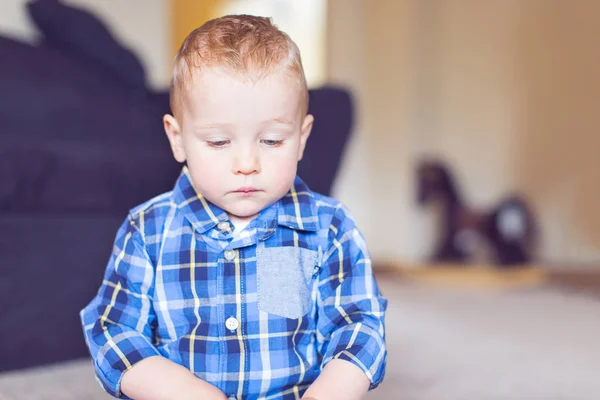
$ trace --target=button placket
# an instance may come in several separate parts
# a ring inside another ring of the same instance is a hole
[[[227,329],[233,332],[239,327],[239,322],[236,318],[232,316],[227,319],[225,323]]]

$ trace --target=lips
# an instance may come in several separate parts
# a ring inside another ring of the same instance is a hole
[[[236,193],[242,193],[246,194],[256,192],[258,191],[258,189],[251,187],[243,187],[233,191]]]

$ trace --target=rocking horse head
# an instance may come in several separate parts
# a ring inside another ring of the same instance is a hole
[[[442,163],[438,161],[424,161],[418,164],[417,171],[417,186],[418,204],[424,205],[430,202],[440,200],[453,203],[459,202],[458,194],[454,180],[447,167]]]

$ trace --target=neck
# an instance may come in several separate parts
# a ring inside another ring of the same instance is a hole
[[[254,215],[245,217],[241,217],[230,214],[229,213],[229,218],[231,222],[235,225],[241,225],[249,223],[252,220],[258,216]]]

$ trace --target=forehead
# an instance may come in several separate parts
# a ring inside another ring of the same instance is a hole
[[[249,76],[241,74],[222,68],[208,68],[194,73],[190,80],[185,101],[185,108],[194,118],[209,119],[226,118],[229,122],[236,119],[269,118],[285,117],[293,118],[300,114],[301,94],[300,86],[295,79],[287,74],[281,69],[262,77]]]

